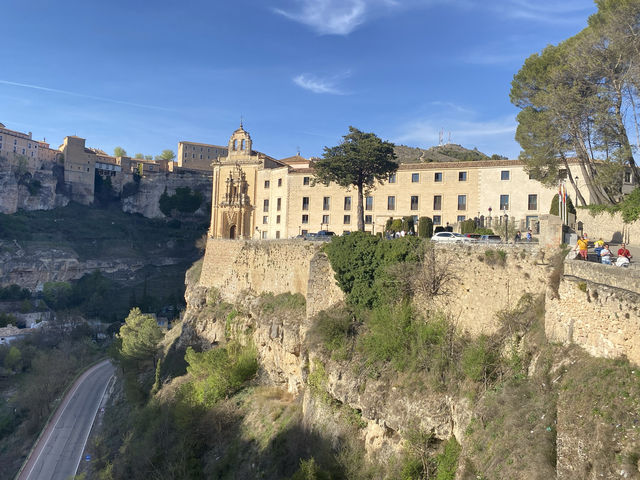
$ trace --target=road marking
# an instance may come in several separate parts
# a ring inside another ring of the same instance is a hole
[[[76,475],[82,458],[82,454],[85,449],[87,441],[93,427],[97,413],[106,391],[108,387],[111,382],[111,379],[115,376],[112,374],[107,381],[104,388],[102,393],[98,399],[95,410],[93,415],[93,419],[85,437],[83,445],[79,453],[78,460],[74,472],[74,476]]]
[[[100,364],[96,365],[82,374],[77,383],[70,394],[68,395],[67,400],[55,423],[49,432],[45,441],[41,443],[42,447],[35,460],[26,477],[26,479],[29,479],[33,470],[37,464],[40,457],[44,450],[44,447],[48,442],[58,423],[62,417],[73,396],[79,387],[86,377],[93,371],[97,369],[105,363],[101,362]],[[105,362],[109,362],[107,359]]]

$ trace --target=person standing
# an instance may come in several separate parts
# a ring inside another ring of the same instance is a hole
[[[584,233],[577,241],[577,245],[579,250],[579,254],[580,256],[583,260],[587,260],[588,258],[588,240],[586,239]]]

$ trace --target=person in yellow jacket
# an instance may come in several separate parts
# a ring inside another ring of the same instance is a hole
[[[577,244],[579,251],[580,257],[585,260],[587,260],[588,250],[588,240],[585,235],[583,235],[577,240]]]

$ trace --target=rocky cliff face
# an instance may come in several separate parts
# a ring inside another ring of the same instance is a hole
[[[183,263],[185,259],[180,259],[165,257],[156,257],[146,260],[134,258],[81,259],[75,251],[69,248],[44,246],[40,247],[31,245],[23,248],[18,242],[6,242],[0,242],[0,286],[14,284],[35,291],[41,290],[45,282],[53,281],[67,281],[79,279],[86,274],[91,273],[97,270],[113,278],[126,283],[135,279],[141,281],[136,276],[138,272],[146,266],[150,265],[159,267]]]
[[[54,208],[68,205],[69,199],[63,195],[56,193],[56,189],[57,179],[50,169],[36,171],[33,175],[28,177],[30,182],[36,181],[39,182],[39,187],[35,187],[30,191],[27,185],[19,183],[17,178],[13,173],[9,174],[8,170],[0,173],[0,213],[8,214],[12,214],[16,212],[20,209],[25,210],[50,210]],[[1,169],[3,166],[8,167],[8,165],[0,165]]]
[[[121,202],[123,211],[127,213],[139,213],[148,218],[165,218],[159,207],[160,196],[166,191],[170,195],[174,194],[177,188],[188,187],[195,191],[199,191],[205,198],[207,202],[211,202],[211,195],[212,175],[207,173],[185,172],[178,173],[157,174],[145,176],[141,180],[137,192],[133,195],[122,198]]]
[[[456,479],[501,478],[571,479],[576,478],[640,478],[640,434],[637,429],[640,418],[640,370],[624,360],[605,360],[591,357],[578,347],[548,344],[544,336],[543,312],[541,304],[530,303],[509,321],[508,309],[497,312],[492,302],[474,300],[473,311],[482,310],[484,304],[491,317],[499,316],[502,342],[493,346],[505,366],[497,377],[485,376],[485,388],[450,390],[386,371],[370,372],[355,358],[337,359],[328,354],[313,336],[313,325],[323,303],[334,310],[339,300],[333,289],[333,273],[323,252],[316,252],[309,263],[313,268],[306,291],[306,304],[291,299],[302,295],[277,296],[246,290],[222,296],[216,288],[199,285],[199,272],[187,275],[187,308],[180,340],[183,346],[196,344],[203,348],[209,348],[233,338],[256,345],[264,382],[287,390],[302,400],[304,425],[309,431],[332,437],[338,445],[345,418],[357,424],[359,437],[369,458],[385,462],[411,449],[415,431],[426,433],[428,447],[435,450],[453,437],[462,447]],[[465,259],[465,277],[454,290],[459,295],[470,294],[468,285],[481,285],[487,290],[487,259],[469,254]],[[552,273],[547,265],[534,273],[535,260],[514,255],[521,261],[512,267],[517,271],[527,265],[526,281],[544,286],[544,272]],[[532,319],[525,328],[520,317]],[[453,359],[457,362],[469,361],[470,357]],[[459,298],[453,304],[465,301]]]

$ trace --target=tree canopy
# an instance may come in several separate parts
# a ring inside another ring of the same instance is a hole
[[[174,152],[173,151],[169,149],[164,149],[161,154],[156,156],[154,160],[165,160],[172,161],[174,160],[176,156]]]
[[[621,180],[625,168],[630,168],[636,180],[640,182],[640,172],[635,162],[627,128],[633,125],[638,136],[638,123],[636,108],[640,78],[640,3],[635,0],[598,0],[598,13],[589,18],[589,26],[579,33],[556,46],[550,46],[528,58],[512,82],[511,101],[520,109],[516,139],[523,149],[521,155],[531,176],[549,186],[557,185],[566,171],[567,177],[578,193],[578,203],[586,204],[582,191],[585,187],[594,202],[612,205],[621,199]],[[568,161],[572,158],[577,159],[577,165]]]
[[[154,360],[159,348],[159,342],[163,337],[163,333],[152,315],[142,313],[140,309],[136,307],[131,310],[125,321],[125,323],[121,328],[118,336],[121,341],[120,353],[123,359],[128,360],[137,361]]]
[[[127,156],[127,153],[125,149],[120,146],[116,146],[114,149],[114,156],[119,157],[123,157]]]
[[[337,146],[324,148],[323,158],[314,163],[316,181],[326,184],[334,182],[343,187],[356,187],[358,196],[357,209],[357,216],[358,230],[364,231],[364,220],[363,197],[365,192],[374,188],[376,182],[381,182],[388,179],[390,175],[397,170],[398,165],[395,161],[394,147],[392,143],[382,140],[373,133],[366,133],[350,126],[348,134],[344,136],[343,142]]]

